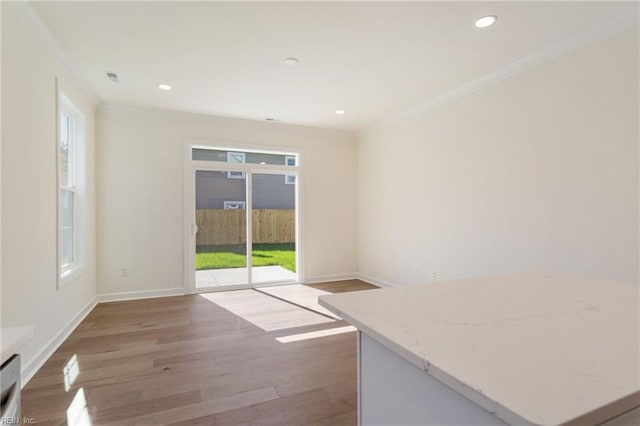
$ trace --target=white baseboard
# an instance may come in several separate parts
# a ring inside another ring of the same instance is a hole
[[[138,291],[98,294],[97,299],[98,303],[133,300],[163,297],[185,295],[184,288],[178,288]]]
[[[97,304],[97,300],[94,296],[42,349],[34,357],[24,364],[21,373],[21,387],[24,387],[50,357],[94,308]]]
[[[356,278],[360,280],[379,287],[394,287],[397,285],[390,282],[373,277],[360,273],[358,273]]]
[[[396,284],[360,273],[351,273],[347,274],[328,275],[311,277],[305,280],[304,284],[309,284],[326,282],[337,281],[343,281],[347,280],[358,279],[367,283],[374,285],[378,287],[395,287]]]
[[[343,274],[327,275],[310,277],[305,280],[303,284],[309,284],[326,282],[337,281],[342,281],[355,279],[359,278],[357,273],[349,273],[347,274]]]

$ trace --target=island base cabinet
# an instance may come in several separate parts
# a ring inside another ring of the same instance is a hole
[[[439,381],[362,332],[359,333],[359,424],[365,426],[379,426],[455,425],[464,426],[505,425],[508,424]]]

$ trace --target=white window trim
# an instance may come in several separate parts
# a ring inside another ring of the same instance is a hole
[[[246,208],[246,202],[244,201],[224,201],[224,209],[227,210],[245,210]],[[233,205],[237,205],[240,207],[238,208],[232,208]]]
[[[61,289],[83,274],[85,270],[86,249],[85,198],[86,184],[85,153],[86,135],[84,114],[63,92],[58,92],[58,107],[56,113],[56,166],[57,232],[57,288]],[[62,232],[61,193],[63,189],[72,191],[74,195],[74,243],[74,261],[65,265],[61,265],[62,251]],[[69,187],[63,187],[60,183],[60,170],[61,160],[59,154],[59,149],[61,142],[61,137],[59,125],[62,111],[66,111],[72,119],[73,123],[72,139],[69,143],[71,153],[68,160],[72,167],[73,185]]]
[[[285,158],[285,166],[291,167],[291,166],[295,167],[297,162],[297,159],[295,155],[286,155]],[[289,160],[293,160],[295,164],[291,165],[288,164]]]
[[[305,243],[306,239],[305,224],[305,183],[303,166],[305,153],[302,148],[291,150],[290,146],[271,145],[267,148],[262,145],[247,145],[239,146],[235,143],[188,138],[183,140],[183,159],[184,163],[183,188],[183,212],[185,218],[195,218],[195,181],[196,171],[203,170],[221,171],[242,170],[254,173],[260,173],[280,175],[293,171],[297,177],[297,182],[295,186],[296,200],[296,267],[298,283],[305,283],[307,279],[305,263],[306,256]],[[243,152],[264,153],[282,155],[296,155],[298,164],[294,167],[287,167],[285,172],[283,165],[269,164],[251,164],[235,165],[223,162],[214,162],[206,160],[194,160],[192,153],[193,148],[229,151],[242,150]],[[184,220],[183,225],[184,238],[183,243],[183,259],[184,265],[195,265],[195,241],[197,228],[194,220]],[[183,273],[185,294],[193,294],[210,290],[197,289],[195,285],[195,268],[183,267]],[[251,288],[248,286],[240,285],[236,288]],[[273,285],[272,283],[265,283],[256,286]],[[246,228],[250,227],[249,220]],[[251,231],[246,234],[251,236]]]
[[[297,164],[297,156],[293,155],[286,155],[285,158],[285,166],[289,167],[295,167]],[[296,182],[296,175],[294,174],[286,174],[285,177],[285,183],[288,184],[295,184]],[[293,159],[294,163],[292,166],[288,164],[290,159]]]
[[[229,151],[227,154],[227,162],[233,164],[246,164],[246,155],[244,152],[240,152]],[[232,179],[245,179],[247,174],[243,171],[227,171],[227,178]],[[235,158],[238,158],[241,157],[241,161],[235,161]],[[234,161],[231,160],[234,159]]]

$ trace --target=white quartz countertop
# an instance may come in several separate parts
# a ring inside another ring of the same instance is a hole
[[[1,359],[0,364],[2,364],[14,354],[18,353],[21,348],[33,337],[34,330],[32,326],[24,326],[22,327],[12,327],[0,328],[0,337]]]
[[[421,369],[509,423],[537,425],[595,424],[640,405],[640,322],[639,285],[538,274],[515,274],[506,276],[433,283],[322,296],[319,300],[321,304]]]

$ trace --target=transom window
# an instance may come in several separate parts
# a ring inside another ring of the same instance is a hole
[[[236,151],[217,148],[192,147],[192,160],[203,161],[225,162],[233,164],[241,164],[282,165],[286,168],[299,166],[299,155],[291,153],[279,153],[252,151]],[[227,178],[232,179],[245,179],[246,175],[244,171],[226,171]],[[296,174],[284,174],[285,184],[296,184],[297,178]]]

